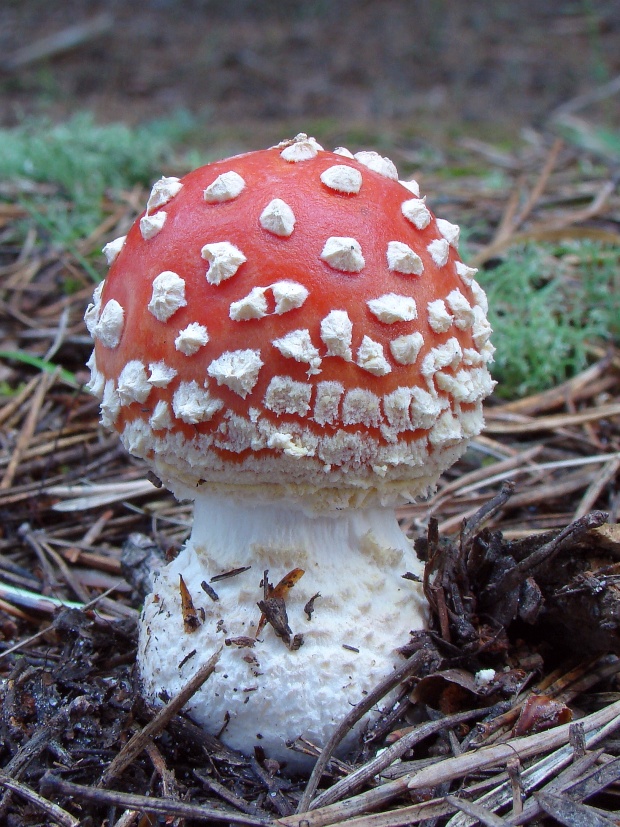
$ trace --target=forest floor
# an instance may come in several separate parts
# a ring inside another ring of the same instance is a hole
[[[362,707],[353,710],[329,745],[292,745],[321,759],[312,776],[291,776],[266,755],[238,755],[182,715],[179,696],[157,711],[142,701],[134,665],[141,587],[125,563],[141,544],[161,558],[174,556],[190,531],[191,509],[145,479],[145,472],[98,423],[98,404],[84,390],[91,344],[81,321],[93,288],[92,260],[105,241],[124,233],[148,194],[140,187],[107,193],[101,223],[76,245],[59,246],[39,222],[16,244],[33,193],[62,209],[72,209],[62,190],[25,178],[0,184],[0,677],[0,822],[16,825],[131,825],[223,822],[253,825],[391,827],[435,819],[455,827],[479,821],[496,827],[546,819],[560,824],[617,824],[620,807],[620,550],[618,477],[620,470],[620,344],[612,340],[587,342],[588,365],[546,390],[490,400],[485,432],[441,482],[433,498],[400,509],[398,517],[426,564],[425,587],[433,615],[428,632],[411,635],[404,616],[400,694],[347,762],[328,759]],[[447,3],[439,23],[431,13],[419,23],[442,33],[410,60],[399,34],[408,21],[404,3],[362,3],[358,14],[328,13],[260,16],[215,14],[201,30],[206,4],[191,4],[181,19],[174,3],[148,4],[139,16],[115,4],[87,4],[103,33],[41,59],[18,51],[81,20],[84,3],[48,4],[25,2],[2,9],[2,123],[7,127],[42,112],[58,120],[84,108],[102,119],[135,123],[183,108],[200,112],[214,152],[272,142],[306,116],[325,142],[387,146],[398,167],[413,170],[426,192],[439,193],[442,215],[470,228],[469,256],[488,280],[513,246],[550,244],[568,282],[581,278],[575,244],[594,242],[596,267],[619,261],[618,147],[597,124],[613,129],[613,91],[595,83],[597,67],[617,68],[618,12],[547,15],[544,51],[539,30],[529,29],[505,50],[512,23],[509,14],[492,25]],[[479,54],[473,67],[466,57],[475,44]],[[372,65],[387,66],[381,84]],[[377,702],[391,687],[377,687]]]

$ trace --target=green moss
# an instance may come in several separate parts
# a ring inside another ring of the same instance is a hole
[[[490,308],[489,317],[494,330],[493,340],[496,350],[493,372],[498,382],[498,395],[511,398],[523,396],[543,390],[563,381],[585,368],[588,363],[588,344],[612,342],[620,340],[620,250],[595,243],[583,242],[554,247],[534,245],[513,249],[507,258],[494,268],[481,272],[479,278],[488,295]]]

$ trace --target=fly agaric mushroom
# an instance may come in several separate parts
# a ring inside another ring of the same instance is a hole
[[[144,605],[138,656],[144,691],[153,701],[174,695],[216,648],[224,646],[217,670],[186,707],[193,718],[246,754],[258,742],[270,757],[297,763],[284,744],[300,735],[323,744],[337,721],[399,662],[398,652],[410,629],[424,626],[425,610],[420,585],[401,575],[421,568],[395,518],[393,503],[427,493],[483,427],[482,401],[494,387],[486,365],[492,358],[484,293],[457,254],[459,227],[432,215],[413,182],[399,182],[394,164],[373,152],[324,151],[313,139],[301,134],[292,141],[204,166],[181,178],[163,178],[155,184],[145,212],[126,235],[103,248],[112,267],[85,315],[95,342],[90,389],[101,397],[102,424],[117,429],[128,452],[144,459],[175,496],[195,501],[195,517],[190,539],[176,559],[155,575],[154,590]]]

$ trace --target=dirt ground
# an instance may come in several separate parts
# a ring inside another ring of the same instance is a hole
[[[445,0],[313,0],[307,2],[228,0],[147,0],[139,5],[113,0],[68,0],[52,4],[41,0],[5,0],[0,7],[0,124],[14,124],[26,114],[46,113],[60,119],[80,109],[92,110],[100,120],[144,121],[184,109],[213,124],[224,126],[285,122],[296,128],[322,120],[373,125],[376,129],[395,121],[413,128],[426,123],[482,133],[543,124],[558,106],[605,83],[620,72],[620,4],[603,0],[498,2]],[[612,100],[605,112],[607,119],[619,119]],[[71,28],[85,24],[91,36]]]

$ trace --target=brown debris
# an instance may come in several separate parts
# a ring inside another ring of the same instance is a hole
[[[261,618],[271,625],[276,635],[282,639],[290,649],[297,649],[302,644],[303,638],[299,635],[294,636],[288,622],[288,617],[284,598],[280,597],[269,597],[257,602],[257,604],[262,613]]]
[[[280,597],[285,598],[289,590],[294,587],[304,574],[304,570],[300,568],[295,568],[282,578],[275,587],[270,587],[267,596],[270,597]]]
[[[235,646],[239,648],[250,648],[254,647],[256,643],[256,639],[248,636],[240,636],[233,638],[225,638],[225,646]]]
[[[615,581],[616,563],[604,563],[604,555],[591,549],[596,556],[596,572],[589,570],[590,560],[583,553],[579,545],[589,532],[605,524],[608,515],[596,511],[575,521],[559,532],[530,536],[522,540],[506,541],[501,532],[480,528],[484,522],[509,502],[514,487],[505,485],[501,492],[463,523],[458,542],[439,541],[437,522],[431,518],[426,539],[415,542],[418,552],[428,561],[424,581],[425,593],[437,619],[437,630],[446,643],[458,645],[464,653],[492,653],[506,646],[506,626],[517,619],[533,625],[539,620],[569,632],[572,646],[578,641],[584,652],[609,651],[620,652],[620,590]]]
[[[252,566],[241,566],[228,571],[221,573],[210,578],[211,583],[217,582],[237,576],[242,573],[249,570]]]
[[[171,718],[176,715],[210,676],[213,672],[219,659],[220,654],[219,650],[207,660],[187,682],[180,692],[163,707],[140,732],[135,733],[132,737],[123,747],[101,777],[100,786],[106,786],[121,773],[146,746],[149,740],[163,730]]]
[[[570,800],[563,796],[558,796],[547,793],[536,793],[535,798],[543,811],[567,827],[606,827],[617,824],[616,819],[610,818],[591,806]]]
[[[219,600],[219,596],[215,591],[206,581],[201,581],[201,587],[205,592],[214,602]]]
[[[258,638],[267,622],[271,624],[277,636],[283,639],[292,650],[298,649],[303,644],[303,635],[292,636],[292,632],[288,624],[288,617],[286,609],[285,600],[288,593],[305,573],[302,568],[295,568],[281,579],[275,587],[268,580],[268,571],[265,571],[261,583],[263,589],[264,599],[257,604],[261,611],[261,616],[254,636]]]
[[[522,707],[517,721],[513,730],[513,735],[520,736],[542,731],[571,721],[573,717],[571,710],[564,704],[547,698],[543,696],[530,695]]]
[[[185,633],[190,633],[194,632],[200,627],[201,623],[193,603],[191,595],[183,579],[182,575],[179,575],[179,586],[181,598],[181,608]]]
[[[314,605],[316,600],[321,597],[320,593],[317,593],[311,597],[304,606],[303,610],[306,615],[308,620],[310,621],[314,612]]]

